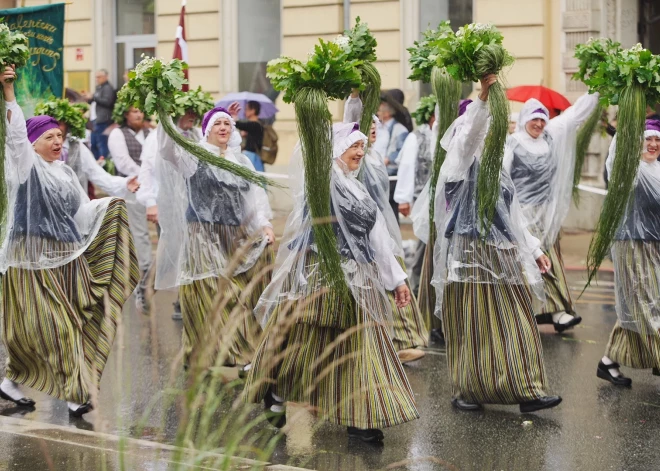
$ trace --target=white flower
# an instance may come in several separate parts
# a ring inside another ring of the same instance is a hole
[[[342,48],[346,48],[349,46],[350,42],[350,38],[344,35],[340,35],[335,38],[334,43]]]

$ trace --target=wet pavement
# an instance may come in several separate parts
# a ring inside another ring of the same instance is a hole
[[[431,345],[425,358],[405,367],[421,414],[420,420],[385,430],[385,441],[382,447],[349,442],[343,428],[328,424],[317,424],[305,409],[290,407],[288,411],[289,430],[274,447],[272,457],[255,461],[235,461],[230,469],[273,469],[360,470],[384,469],[437,470],[660,470],[660,379],[647,370],[623,369],[634,380],[632,389],[621,389],[596,378],[595,372],[615,319],[612,273],[603,273],[598,285],[589,289],[576,304],[585,321],[573,331],[559,335],[546,325],[541,330],[550,394],[561,394],[565,401],[556,409],[521,416],[516,406],[487,406],[484,412],[470,413],[455,411],[451,406],[445,353],[442,345]],[[34,411],[22,411],[0,400],[0,470],[163,470],[176,469],[182,457],[176,453],[177,427],[185,411],[182,398],[167,401],[169,389],[184,385],[184,374],[175,364],[180,351],[181,322],[171,320],[173,293],[157,293],[152,317],[136,313],[131,299],[126,305],[124,321],[102,380],[98,409],[82,419],[69,419],[66,404],[34,391],[25,391],[38,402]],[[583,287],[584,272],[572,271],[568,274],[575,297]],[[274,429],[262,425],[266,438],[278,437]],[[220,407],[216,419],[221,424],[229,407]],[[228,419],[240,422],[254,417],[240,417]],[[218,466],[182,469],[225,469]],[[0,361],[4,363],[5,353],[0,346]]]

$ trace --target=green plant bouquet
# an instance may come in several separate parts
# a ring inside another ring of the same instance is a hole
[[[573,188],[572,195],[574,203],[579,205],[579,192],[578,187],[581,178],[584,161],[594,133],[602,119],[604,108],[600,103],[594,110],[587,120],[582,125],[577,132],[576,141],[576,155],[573,178]]]
[[[381,78],[379,73],[373,64],[376,60],[376,50],[377,42],[375,38],[371,33],[366,23],[361,23],[360,17],[357,17],[355,26],[350,31],[346,31],[343,36],[339,36],[335,41],[335,43],[347,50],[349,60],[357,60],[362,62],[357,66],[362,78],[363,90],[361,94],[363,105],[363,111],[360,123],[360,129],[365,135],[369,135],[373,117],[378,109],[380,102]]]
[[[446,156],[446,150],[440,145],[440,141],[449,127],[458,116],[458,108],[461,95],[461,82],[449,75],[444,68],[438,65],[439,41],[448,37],[453,34],[449,21],[443,21],[436,30],[430,29],[424,32],[422,41],[414,42],[414,46],[408,49],[410,56],[409,62],[412,72],[408,79],[415,81],[421,81],[431,83],[438,109],[438,115],[436,119],[438,130],[432,171],[430,177],[429,197],[431,202],[435,201],[435,191],[441,168]],[[431,232],[429,240],[432,248],[435,238],[434,211],[435,205],[431,203],[429,207],[429,217]]]
[[[459,28],[457,32],[444,35],[431,43],[438,48],[437,64],[446,69],[447,73],[460,82],[475,82],[490,74],[500,75],[503,68],[512,65],[514,60],[502,45],[503,36],[493,25],[473,23]],[[508,133],[509,113],[509,103],[507,99],[504,86],[499,82],[490,87],[488,100],[491,117],[491,122],[480,164],[477,185],[478,212],[483,235],[488,234],[494,215],[500,191],[500,175],[505,144]]]
[[[333,147],[331,137],[332,117],[328,107],[328,99],[343,100],[353,89],[362,89],[362,78],[358,67],[362,65],[362,61],[351,58],[351,50],[335,42],[327,42],[320,39],[313,52],[305,63],[288,57],[283,57],[269,61],[267,69],[267,75],[276,90],[284,92],[283,101],[294,104],[298,132],[300,137],[305,173],[305,191],[313,223],[313,233],[321,261],[321,267],[329,285],[335,289],[342,298],[350,302],[350,296],[341,266],[341,260],[337,248],[337,240],[330,223],[331,213],[331,198],[330,191]]]
[[[123,123],[123,112],[127,109],[125,105],[136,107],[148,115],[157,115],[164,130],[174,142],[201,161],[230,172],[246,180],[259,185],[275,185],[269,179],[260,174],[212,153],[178,133],[171,119],[171,115],[177,112],[176,98],[186,80],[183,71],[188,68],[187,64],[176,58],[166,62],[160,59],[145,57],[128,75],[130,80],[123,86],[118,95],[113,118],[118,117]]]
[[[199,86],[196,90],[191,90],[187,92],[178,92],[174,99],[175,109],[172,116],[182,116],[189,111],[193,112],[197,117],[196,126],[200,123],[205,113],[214,107],[214,101],[211,95],[200,88]]]
[[[4,72],[5,67],[12,65],[17,69],[26,65],[30,56],[29,46],[27,37],[18,31],[11,31],[5,23],[0,23],[0,71]],[[0,224],[0,237],[3,237],[7,212],[7,191],[5,183],[5,153],[6,131],[6,122],[4,117],[6,114],[6,107],[4,95],[0,90],[0,113],[3,117],[0,121],[0,183]]]
[[[65,99],[60,99],[52,97],[47,101],[43,101],[36,105],[35,110],[35,115],[46,115],[51,117],[59,122],[63,122],[67,125],[69,133],[74,137],[82,139],[85,137],[86,125],[87,121],[84,114],[90,107],[85,103],[72,103]]]
[[[428,124],[429,120],[435,111],[435,107],[437,103],[437,99],[434,94],[421,98],[414,112],[411,114],[417,125],[420,126]]]
[[[595,276],[613,241],[632,193],[643,146],[643,137],[647,105],[653,106],[660,101],[660,57],[643,48],[639,44],[629,49],[621,49],[620,44],[607,40],[599,39],[577,46],[575,56],[580,62],[579,70],[574,77],[581,80],[589,87],[590,92],[600,92],[600,101],[602,106],[619,105],[616,154],[602,211],[588,252],[587,263],[589,272],[587,286]]]

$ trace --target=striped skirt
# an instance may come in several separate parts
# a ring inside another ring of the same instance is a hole
[[[346,305],[330,291],[322,291],[313,296],[293,303],[279,305],[269,320],[263,339],[257,350],[245,389],[247,401],[260,402],[270,389],[285,400],[304,403],[314,408],[319,417],[333,423],[365,429],[389,427],[418,418],[413,394],[402,366],[395,352],[387,327],[374,322],[370,314],[359,308]],[[387,310],[386,302],[378,293],[365,302],[376,309]],[[308,266],[315,265],[317,257],[310,254],[307,258]]]
[[[617,312],[620,320],[612,331],[605,355],[616,362],[629,367],[643,369],[656,367],[660,369],[660,331],[657,326],[660,315],[660,280],[658,276],[660,261],[660,242],[651,242],[626,240],[615,242],[613,249],[613,259],[615,263],[615,281]]]
[[[548,249],[547,254],[552,264],[551,270],[543,276],[546,301],[541,310],[536,314],[551,314],[561,312],[574,313],[574,306],[569,287],[567,281],[560,249],[559,237],[554,245]]]
[[[392,340],[396,351],[423,346],[424,347],[428,346],[428,331],[424,320],[418,307],[416,298],[411,289],[412,300],[410,304],[404,308],[398,308],[396,305],[394,292],[388,292],[393,318],[393,331]],[[404,270],[406,270],[404,260],[399,258],[398,260]],[[410,290],[410,285],[406,279],[407,284]]]
[[[435,237],[430,235],[429,244],[426,245],[420,278],[420,284],[417,299],[420,312],[425,322],[427,330],[438,329],[442,329],[442,324],[439,317],[435,315],[436,299],[435,290],[431,284],[433,276],[433,248],[435,245]]]
[[[4,313],[3,336],[8,355],[6,375],[8,379],[35,389],[57,398],[81,404],[89,400],[92,392],[97,388],[115,337],[117,324],[123,305],[137,284],[140,275],[135,251],[128,224],[126,206],[123,200],[113,199],[109,205],[99,232],[84,254],[68,264],[54,269],[32,270],[10,268],[2,280],[3,295],[2,304]]]
[[[475,403],[515,404],[536,399],[545,396],[545,374],[541,342],[533,313],[529,289],[522,283],[477,283],[451,282],[445,287],[442,314],[450,376],[454,396]],[[512,272],[515,267],[498,266],[508,261],[518,263],[512,251],[483,246],[472,243],[471,247],[482,252],[477,257],[482,260],[490,259],[489,268],[498,273]],[[488,274],[475,274],[475,279],[486,279]]]
[[[239,364],[246,364],[250,362],[261,331],[253,312],[261,294],[270,281],[274,259],[274,252],[271,246],[267,246],[253,267],[247,271],[228,279],[211,276],[179,287],[179,297],[183,321],[183,330],[182,339],[184,351],[184,364],[189,367],[195,360],[204,362],[205,367],[214,365],[220,354],[222,364],[232,365]],[[232,231],[238,233],[241,229],[227,226],[216,226],[224,228],[223,233],[218,236],[224,239],[230,238]],[[232,249],[227,241],[227,250]]]

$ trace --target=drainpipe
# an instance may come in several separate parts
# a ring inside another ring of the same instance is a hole
[[[351,0],[344,0],[343,2],[344,24],[344,31],[350,29],[351,18],[350,13],[350,8]]]

